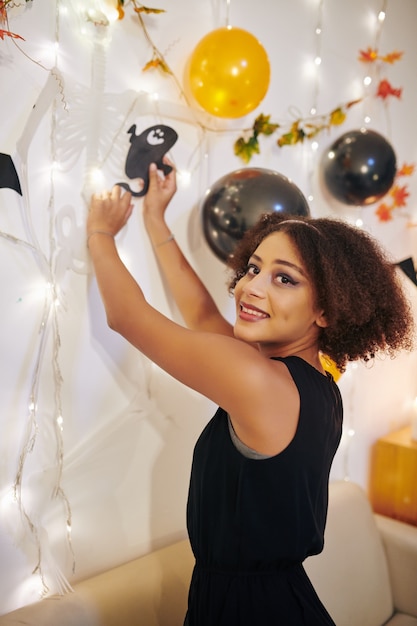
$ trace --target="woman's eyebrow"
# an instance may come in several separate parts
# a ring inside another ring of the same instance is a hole
[[[301,267],[286,260],[277,258],[278,259],[274,259],[273,263],[279,265],[283,265],[291,268],[294,269],[304,276],[306,277],[306,273]],[[259,262],[262,262],[262,258],[257,255],[255,253],[251,255],[251,258]]]

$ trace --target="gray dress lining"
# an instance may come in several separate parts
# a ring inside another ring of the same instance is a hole
[[[258,452],[249,447],[240,440],[235,432],[231,421],[228,415],[228,423],[230,435],[233,443],[237,450],[244,456],[251,459],[257,460],[261,460],[269,458],[274,455],[266,455]]]

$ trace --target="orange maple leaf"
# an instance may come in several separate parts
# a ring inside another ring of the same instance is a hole
[[[165,63],[164,59],[160,57],[155,56],[149,61],[148,61],[142,69],[143,72],[147,71],[151,69],[159,69],[166,73],[171,73],[171,71],[167,64]]]
[[[0,39],[4,40],[4,37],[7,36],[14,39],[20,39],[24,41],[24,38],[17,34],[7,30],[0,29]]]
[[[395,51],[393,52],[388,54],[382,57],[380,57],[382,61],[391,64],[401,59],[404,53],[399,51]]]
[[[361,50],[359,51],[360,55],[358,59],[362,62],[367,63],[371,63],[375,62],[378,58],[378,51],[375,49],[371,49],[373,48],[369,47],[365,50]]]
[[[406,164],[404,163],[400,170],[397,171],[397,175],[398,177],[403,176],[410,176],[414,173],[415,169],[415,164]]]
[[[376,210],[375,213],[378,217],[381,222],[386,222],[392,220],[392,211],[393,207],[389,207],[386,203],[381,203]]]
[[[153,58],[149,61],[148,61],[142,69],[142,71],[146,71],[150,69],[154,69],[159,67],[160,65],[160,60],[157,58]]]
[[[390,195],[394,201],[394,208],[406,207],[406,201],[410,194],[409,193],[406,185],[402,186],[394,185],[390,191]]]
[[[401,99],[402,92],[402,88],[397,89],[392,87],[388,80],[384,79],[380,81],[376,95],[376,96],[381,98],[385,100],[389,96],[394,96]]]

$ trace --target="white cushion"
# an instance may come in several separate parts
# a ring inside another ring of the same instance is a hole
[[[373,514],[365,494],[361,488],[353,483],[338,481],[330,483],[330,502],[325,537],[325,546],[322,553],[306,560],[305,567],[320,598],[338,626],[380,626],[389,620],[393,614],[393,605],[386,559],[383,547]]]

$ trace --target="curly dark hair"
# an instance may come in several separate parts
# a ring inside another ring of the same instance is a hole
[[[262,216],[254,226],[245,233],[226,263],[233,274],[228,286],[231,293],[239,280],[245,273],[249,259],[262,240],[268,235],[277,231],[286,233],[291,239],[300,254],[315,290],[316,304],[325,311],[328,326],[320,330],[319,349],[333,360],[340,371],[344,371],[347,362],[360,359],[367,361],[375,357],[376,353],[382,351],[392,356],[401,349],[411,350],[413,346],[414,322],[411,308],[402,289],[395,265],[377,242],[366,232],[339,219],[319,218],[285,215],[281,213],[270,213]]]

